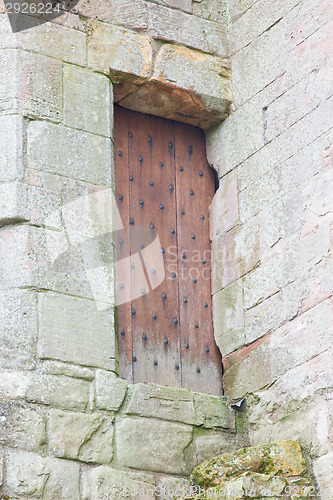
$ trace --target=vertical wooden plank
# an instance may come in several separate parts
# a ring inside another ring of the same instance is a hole
[[[215,191],[214,175],[206,160],[205,145],[203,133],[200,129],[186,125],[175,123],[175,133],[177,204],[178,236],[178,253],[180,273],[179,280],[181,336],[182,386],[195,391],[222,395],[222,375],[221,356],[214,339],[212,319],[211,282],[210,271],[211,267],[208,210]]]
[[[156,240],[156,234],[161,239],[157,251],[161,253],[161,247],[165,249],[165,254],[160,253],[159,257],[169,255],[169,248],[177,245],[175,199],[174,140],[174,123],[166,120],[137,113],[129,113],[129,131],[131,138],[129,144],[129,173],[131,178],[130,185],[130,211],[129,218],[134,222],[133,227],[137,229],[140,227],[147,228],[152,240],[138,241],[138,233],[134,232],[131,242],[132,252]],[[140,254],[148,285],[142,288],[142,279],[136,265],[132,272],[132,294],[137,294],[139,285],[141,296],[132,302],[133,352],[135,360],[133,364],[134,382],[153,382],[173,386],[181,385],[179,342],[179,325],[178,310],[177,260],[175,271],[168,270],[161,285],[159,273],[154,264],[147,259],[146,253],[148,249],[142,248]],[[173,271],[177,274],[174,280],[171,275]]]
[[[129,208],[130,204],[129,195],[128,172],[128,110],[115,106],[114,111],[114,119],[115,163],[115,191],[117,206],[124,225],[124,232],[117,232],[116,237],[116,249],[117,263],[129,257],[130,252],[129,241],[127,234],[127,228],[129,216]],[[121,377],[126,379],[130,382],[133,382],[132,358],[132,351],[131,304],[125,301],[124,294],[128,294],[128,290],[125,288],[129,286],[128,266],[117,266],[118,270],[116,281],[116,293],[119,304],[117,308],[118,318],[119,371]]]

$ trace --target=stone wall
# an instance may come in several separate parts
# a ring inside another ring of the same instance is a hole
[[[224,381],[226,394],[235,400],[247,395],[248,431],[250,443],[255,445],[280,439],[295,439],[301,443],[311,459],[321,498],[329,500],[333,495],[332,337],[332,165],[332,113],[333,7],[328,0],[275,0],[230,0],[230,43],[234,100],[234,112],[224,122],[207,132],[207,149],[209,162],[218,170],[221,182],[211,209],[213,249],[215,260],[213,289],[215,334],[223,355],[226,368]]]
[[[284,439],[299,440],[311,461],[321,498],[331,500],[333,471],[331,386],[332,382],[332,269],[330,225],[332,221],[332,8],[330,0],[155,0],[79,1],[74,10],[48,23],[26,16],[19,16],[20,31],[13,33],[0,0],[0,297],[1,319],[0,384],[0,481],[2,498],[91,499],[121,498],[128,487],[137,490],[189,485],[185,478],[195,464],[225,451],[233,451],[246,440],[253,445]],[[236,419],[226,399],[149,385],[129,386],[119,378],[114,309],[112,247],[93,255],[94,271],[87,266],[84,241],[115,229],[112,104],[114,100],[129,108],[152,113],[198,125],[207,130],[207,159],[219,171],[220,187],[211,207],[211,232],[214,257],[213,281],[215,334],[226,364],[225,387],[227,396],[236,400],[247,394],[247,412]],[[102,295],[94,285],[96,273],[104,286]],[[228,115],[234,93],[233,114]],[[233,87],[230,88],[230,55]],[[154,498],[155,490],[145,496]]]
[[[149,384],[132,386],[118,377],[118,361],[114,288],[114,248],[100,240],[95,246],[87,243],[122,226],[113,203],[114,178],[113,161],[113,101],[120,102],[130,108],[176,118],[181,111],[183,120],[206,128],[221,121],[230,112],[231,92],[227,37],[221,2],[116,0],[108,2],[78,2],[75,13],[68,13],[48,23],[30,16],[18,16],[19,31],[13,33],[2,2],[0,8],[0,307],[1,314],[0,339],[0,498],[41,498],[51,500],[100,500],[126,498],[130,489],[134,498],[165,498],[160,491],[188,485],[186,478],[196,464],[219,453],[237,448],[235,413],[227,406],[227,399]],[[165,107],[158,104],[161,95]],[[142,94],[148,89],[149,100]]]

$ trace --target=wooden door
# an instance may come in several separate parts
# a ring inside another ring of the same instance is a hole
[[[117,279],[119,352],[120,376],[133,383],[150,382],[176,387],[184,387],[194,391],[222,395],[222,369],[221,356],[214,340],[212,320],[210,247],[208,209],[215,192],[215,176],[206,159],[204,133],[195,127],[164,119],[131,111],[115,106],[115,167],[117,204],[124,228],[124,232],[117,232],[116,244],[118,272]]]

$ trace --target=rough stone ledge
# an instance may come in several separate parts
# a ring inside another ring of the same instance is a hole
[[[109,76],[114,84],[114,101],[125,108],[191,124],[206,130],[224,120],[229,114],[232,100],[230,60],[166,42],[154,56],[151,37],[121,28],[93,21],[89,21],[91,30],[88,39],[88,64],[94,70]]]
[[[233,411],[228,406],[227,398],[198,393],[192,393],[186,389],[174,388],[152,384],[136,384],[129,387],[129,397],[125,410],[125,414],[143,417],[150,417],[169,421],[173,421],[210,429],[219,428],[235,431],[235,416]]]

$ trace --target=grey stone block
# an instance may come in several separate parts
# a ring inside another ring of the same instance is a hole
[[[170,498],[178,498],[180,494],[183,498],[190,490],[191,482],[187,479],[178,477],[167,476],[159,478],[156,488],[157,500],[170,500]]]
[[[17,182],[0,184],[0,226],[15,223],[24,222],[30,220],[30,213],[28,203],[27,187],[23,183]]]
[[[320,494],[323,500],[330,500],[333,494],[332,479],[331,473],[333,469],[333,451],[330,452],[314,461],[314,472],[316,476],[318,482]]]
[[[27,186],[28,192],[29,218],[30,223],[39,226],[44,226],[50,229],[61,231],[62,227],[61,213],[62,193],[62,187],[63,179],[61,176],[50,174],[34,169],[27,169],[25,175],[25,182]]]
[[[235,53],[251,43],[254,40],[268,30],[275,24],[281,20],[299,1],[297,0],[280,0],[272,4],[269,0],[259,0],[252,5],[241,17],[232,24],[230,40],[231,48],[232,52]]]
[[[111,133],[112,110],[113,99],[111,81],[105,76],[94,73],[85,69],[77,68],[71,64],[64,67],[64,124],[71,127],[84,130],[99,135],[110,137]]]
[[[200,425],[206,428],[223,428],[233,430],[235,430],[235,419],[234,412],[228,406],[227,398],[200,393],[194,393],[194,402],[196,410],[197,420],[198,425]]]
[[[244,306],[246,310],[258,304],[264,299],[271,296],[282,288],[293,282],[306,273],[312,266],[314,262],[319,262],[328,255],[330,246],[329,237],[328,220],[325,226],[319,227],[317,231],[311,233],[305,237],[300,242],[297,234],[283,241],[283,253],[273,246],[271,255],[266,255],[265,261],[258,267],[244,277]]]
[[[150,471],[184,475],[189,473],[189,467],[184,458],[184,451],[192,440],[192,427],[181,424],[160,421],[143,418],[126,418],[116,423],[116,441],[118,462],[122,466]]]
[[[139,500],[140,497],[146,500],[155,500],[155,483],[154,476],[146,473],[119,470],[104,466],[83,470],[82,479],[82,500],[95,500],[107,498],[120,500],[128,498],[130,496],[135,500]],[[144,491],[144,496],[141,495]]]
[[[113,418],[90,414],[64,412],[51,410],[48,428],[49,444],[49,448],[56,457],[63,458],[76,459],[80,461],[103,464],[107,464],[111,462],[113,457],[113,437],[114,435]]]
[[[273,82],[284,73],[286,65],[286,52],[284,42],[285,31],[284,26],[279,23],[264,33],[250,44],[233,56],[232,62],[233,86],[235,103],[238,107],[243,104]]]
[[[152,37],[158,39],[186,46],[223,57],[228,57],[229,53],[229,47],[225,24],[217,23],[207,20],[162,6],[151,4],[149,11],[149,27]]]
[[[244,318],[243,299],[243,288],[241,280],[237,280],[225,288],[213,295],[213,307],[214,333],[217,345],[224,356],[241,347],[245,344]]]
[[[3,92],[0,98],[0,113],[21,114],[25,116],[42,118],[54,121],[60,121],[62,117],[62,103],[63,99],[62,90],[62,66],[61,62],[40,54],[36,54],[19,50],[1,50],[0,75],[0,86]]]
[[[227,286],[252,270],[260,262],[260,240],[258,220],[254,218],[241,226],[237,226],[220,237],[213,241],[212,278],[212,288],[214,294]]]
[[[60,125],[37,121],[29,122],[27,131],[28,139],[28,161],[29,167],[49,173],[56,174],[93,183],[106,187],[111,185],[112,160],[111,151],[111,142],[109,139]]]
[[[7,368],[11,370],[17,368],[30,370],[34,368],[36,363],[37,337],[37,309],[36,294],[30,291],[22,290],[9,290],[0,292],[0,314],[2,319],[0,327],[0,365],[2,369]]]
[[[152,65],[152,50],[150,38],[142,34],[136,33],[127,29],[100,23],[92,23],[93,28],[88,40],[88,64],[92,69],[101,71],[108,75],[114,75],[122,74],[128,78],[140,81],[144,78],[149,78]]]
[[[116,355],[115,348],[116,343],[113,325],[113,310],[98,311],[93,301],[74,297],[48,293],[39,296],[39,346],[38,351],[41,358],[55,359],[70,362],[89,367],[99,367],[112,370],[114,366],[114,360]]]
[[[8,116],[0,116],[0,182],[9,182],[23,179],[23,173],[24,169],[23,164],[23,120],[21,117],[14,115]]]
[[[28,451],[41,451],[46,442],[46,423],[42,412],[38,409],[25,407],[20,403],[7,400],[0,403],[0,443],[7,446],[24,449]]]
[[[148,26],[148,8],[146,4],[143,0],[111,0],[106,3],[102,0],[96,0],[92,3],[85,0],[80,0],[75,6],[75,11],[87,18],[95,19],[102,21],[106,24],[119,25],[134,30],[145,30]]]
[[[219,178],[223,176],[261,148],[264,144],[264,125],[262,111],[262,104],[259,98],[255,98],[238,109],[227,118],[223,123],[212,128],[206,132],[206,149],[208,162],[219,172]]]
[[[20,48],[29,51],[38,53],[78,65],[84,66],[86,63],[86,34],[69,28],[52,23],[44,23],[41,21],[39,25],[36,17],[32,17],[20,14],[17,19],[17,27],[21,30],[13,34],[9,21],[8,16],[0,16],[0,49],[5,48]]]
[[[19,452],[8,450],[7,455],[6,472],[5,493],[11,496],[18,495],[27,498],[33,497],[37,498],[41,497],[46,500],[79,500],[79,464],[74,462],[55,459],[48,457],[42,457],[33,453]]]
[[[238,223],[238,198],[237,175],[237,169],[235,169],[220,180],[219,188],[216,193],[209,208],[210,222],[210,239],[213,240],[216,236],[220,236]]]
[[[194,0],[192,3],[193,10],[193,14],[215,22],[224,23],[228,22],[229,12],[229,7],[228,0],[199,0],[201,1]]]
[[[53,406],[57,408],[84,410],[86,409],[89,401],[89,383],[83,380],[75,379],[63,376],[56,376],[37,373],[30,381],[26,391],[26,398],[29,402],[38,403],[49,406]]]
[[[96,370],[96,407],[99,409],[113,411],[118,411],[125,397],[128,385],[127,381],[119,378],[115,373],[102,371],[103,370]]]
[[[143,417],[151,417],[159,418],[163,420],[176,421],[191,424],[195,424],[197,419],[192,393],[185,389],[172,388],[151,384],[135,384],[129,403],[126,409],[126,413],[130,415],[137,415]]]
[[[41,372],[46,374],[57,375],[62,375],[74,378],[77,378],[92,381],[95,376],[95,370],[91,369],[85,367],[79,366],[65,362],[50,360],[45,359],[39,363],[38,367]]]
[[[332,73],[330,64],[329,63],[315,71],[295,85],[289,90],[269,105],[266,114],[266,128],[265,133],[267,141],[271,141],[277,136],[284,132],[291,126],[310,112],[323,102],[333,94],[332,83]]]
[[[193,8],[192,7],[192,0],[148,0],[149,2],[161,5],[175,9],[181,10],[190,13],[192,13]]]
[[[200,464],[205,461],[224,453],[234,451],[236,444],[232,436],[228,432],[209,431],[203,432],[200,430],[197,435],[195,432],[193,441],[186,450],[186,457],[193,467]]]

